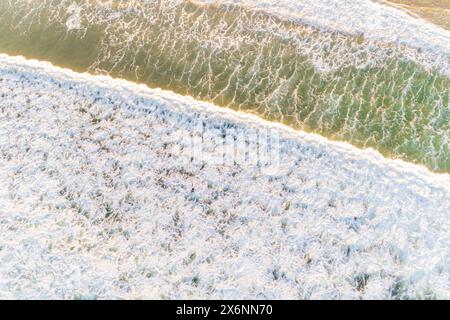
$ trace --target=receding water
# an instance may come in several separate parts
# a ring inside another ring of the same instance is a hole
[[[311,26],[281,20],[266,13],[228,5],[201,5],[186,1],[116,1],[58,0],[32,1],[0,1],[0,52],[47,60],[57,65],[97,74],[107,74],[190,95],[197,99],[209,101],[221,106],[258,114],[266,119],[282,122],[296,128],[321,134],[332,139],[347,141],[359,147],[373,147],[386,156],[423,164],[438,172],[450,172],[450,154],[448,146],[450,131],[449,91],[450,79],[448,74],[439,70],[439,65],[421,63],[421,52],[417,51],[417,60],[411,48],[365,39],[363,35],[356,36],[316,29]]]

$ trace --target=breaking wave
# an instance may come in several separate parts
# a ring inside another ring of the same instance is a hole
[[[0,2],[0,51],[44,60],[79,71],[87,71],[94,74],[107,74],[188,95],[221,106],[256,114],[263,118],[284,123],[294,128],[320,134],[330,139],[346,141],[363,148],[372,147],[387,156],[425,165],[436,172],[450,172],[449,134],[450,40],[448,31],[412,18],[398,10],[368,1],[357,1],[359,10],[353,10],[356,1],[250,1],[133,1],[51,0],[37,1],[12,0]]]
[[[429,172],[425,167],[398,160],[389,160],[371,149],[361,150],[346,143],[330,141],[320,136],[299,131],[246,114],[222,108],[173,93],[103,76],[75,73],[45,63],[0,55],[0,298],[85,299],[105,298],[150,299],[212,298],[247,299],[341,299],[345,298],[446,299],[450,298],[450,175]],[[202,159],[194,162],[190,150],[192,141],[200,142]],[[269,149],[259,141],[265,131],[278,138]],[[247,158],[238,154],[258,154],[258,165],[247,165]],[[213,158],[219,150],[234,156],[220,163]],[[276,166],[264,172],[274,159],[271,154],[274,150],[280,158]]]

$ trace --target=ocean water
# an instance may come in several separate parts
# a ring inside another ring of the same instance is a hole
[[[333,140],[345,141],[362,148],[372,147],[386,156],[424,165],[435,172],[450,172],[450,153],[448,143],[450,133],[449,108],[450,68],[450,35],[448,31],[425,21],[413,18],[405,12],[370,1],[339,1],[335,0],[273,1],[91,1],[55,0],[33,1],[13,0],[0,2],[0,52],[48,61],[77,71],[109,75],[169,90],[220,106],[255,114],[265,119],[286,124],[296,129],[319,134]]]
[[[76,73],[58,68],[47,63],[0,55],[0,299],[187,299],[448,299],[450,295],[450,177],[404,161],[386,159],[374,150],[360,150],[347,143],[330,141],[318,135],[293,130],[285,126],[173,93],[103,76]],[[192,160],[191,143],[196,140],[201,141],[202,159]],[[268,148],[260,137],[267,133],[278,140]],[[258,165],[239,155],[258,154]],[[228,156],[220,162],[214,157],[221,152]],[[273,152],[280,156],[273,167]]]
[[[0,299],[450,299],[450,167],[449,138],[450,32],[398,9],[367,0],[280,0],[162,1],[75,0],[0,0]]]

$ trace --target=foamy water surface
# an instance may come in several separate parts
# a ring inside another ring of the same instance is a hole
[[[13,0],[0,2],[0,52],[36,58],[79,71],[113,76],[169,90],[223,107],[243,111],[305,131],[320,134],[330,139],[348,142],[360,148],[374,148],[385,156],[424,165],[436,172],[450,172],[450,120],[449,95],[450,89],[449,32],[421,19],[417,19],[398,9],[370,1],[305,0],[301,1],[171,1],[118,1],[54,0],[34,1]]]
[[[330,141],[320,137],[173,93],[107,77],[76,73],[41,62],[0,55],[0,298],[279,298],[291,299],[352,298],[450,298],[450,178],[448,174],[435,174],[424,167],[397,160],[384,159],[377,151],[357,149],[347,143]],[[257,138],[268,132],[277,140],[268,151]],[[201,146],[201,159],[192,159],[192,141]],[[258,154],[258,165],[250,164],[244,154]],[[220,162],[215,157],[218,152],[231,156]],[[278,165],[272,166],[274,148],[279,157]]]

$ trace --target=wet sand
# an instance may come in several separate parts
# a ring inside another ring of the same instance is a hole
[[[388,0],[386,1],[381,1],[387,4],[391,4],[395,6],[405,10],[410,13],[418,16],[434,24],[444,28],[447,30],[450,30],[450,0]]]

